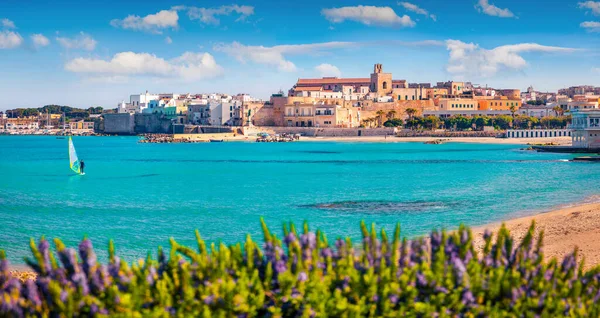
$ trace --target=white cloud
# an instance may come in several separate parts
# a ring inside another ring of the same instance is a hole
[[[152,14],[142,17],[135,15],[130,15],[123,19],[114,19],[109,23],[114,27],[158,34],[161,34],[164,29],[177,29],[179,16],[176,10],[162,10],[155,14]]]
[[[34,34],[30,36],[30,37],[33,43],[33,46],[36,48],[47,46],[51,43],[50,42],[48,38],[41,34]]]
[[[252,62],[276,67],[279,71],[292,72],[297,70],[296,64],[288,60],[288,56],[297,55],[305,55],[310,54],[317,55],[327,53],[332,50],[341,49],[356,49],[367,46],[382,47],[394,46],[419,47],[444,46],[444,42],[432,40],[428,40],[415,42],[409,42],[394,40],[388,40],[386,41],[352,42],[330,42],[306,44],[284,45],[279,45],[270,47],[260,46],[250,46],[244,45],[238,42],[233,42],[229,44],[220,43],[212,47],[214,51],[221,52],[233,57],[242,63]]]
[[[600,22],[590,21],[586,21],[588,22],[582,22],[580,25],[580,26],[590,32],[600,32]]]
[[[396,14],[392,8],[388,7],[364,6],[360,5],[352,7],[351,6],[338,8],[323,9],[321,13],[328,20],[333,23],[340,23],[346,21],[346,20],[359,22],[368,25],[373,25],[397,27],[411,27],[415,26],[415,22],[411,20],[410,16],[405,15],[401,17]]]
[[[3,18],[0,22],[3,28],[9,29],[13,29],[16,28],[14,22],[6,18]]]
[[[592,68],[592,72],[595,73],[600,74],[600,67],[594,67],[596,68]]]
[[[315,67],[315,69],[319,74],[322,77],[341,77],[341,72],[338,67],[335,66],[330,64],[324,63]]]
[[[173,42],[171,38],[172,37],[167,36],[165,39],[165,43],[170,44],[174,43]]]
[[[220,23],[218,16],[228,16],[232,14],[236,14],[240,16],[235,21],[244,21],[248,17],[254,14],[254,7],[252,6],[227,5],[216,8],[210,8],[188,7],[182,6],[174,7],[174,9],[181,10],[187,10],[188,16],[191,20],[198,20],[205,24],[214,25],[219,25]]]
[[[591,11],[594,15],[600,15],[600,1],[596,2],[597,1],[587,1],[583,2],[579,2],[578,4],[579,8],[583,9],[587,9]]]
[[[247,46],[238,42],[234,42],[230,44],[218,44],[213,47],[214,51],[223,52],[235,58],[244,64],[248,61],[260,64],[275,66],[281,71],[292,72],[297,70],[295,64],[285,58],[286,55],[306,54],[330,49],[334,49],[350,47],[356,44],[352,42],[331,42],[311,44],[283,45],[270,47],[258,46]]]
[[[436,21],[437,17],[433,14],[431,14],[426,10],[422,8],[421,8],[415,4],[407,2],[400,2],[397,4],[403,7],[407,10],[418,14],[426,16],[430,18],[434,21]]]
[[[526,43],[500,46],[490,50],[484,49],[473,43],[466,43],[456,40],[447,40],[446,43],[449,54],[449,60],[446,69],[448,73],[458,75],[469,75],[475,77],[490,77],[505,69],[512,70],[523,70],[527,65],[527,61],[520,55],[523,53],[533,52],[548,53],[568,53],[577,51],[576,49],[559,47],[545,46],[534,43]]]
[[[490,4],[488,0],[479,0],[478,4],[475,7],[478,11],[490,16],[495,16],[503,18],[511,18],[515,16],[508,8],[502,9],[492,4]]]
[[[74,38],[60,37],[56,38],[57,42],[62,46],[67,49],[82,49],[92,51],[96,48],[97,41],[87,34],[81,31],[80,34]]]
[[[180,56],[173,59],[167,60],[148,53],[122,52],[115,55],[109,60],[89,58],[76,58],[66,63],[65,68],[67,71],[85,74],[102,78],[117,79],[121,80],[129,76],[148,76],[158,78],[163,78],[176,79],[184,81],[192,81],[215,77],[223,73],[222,67],[217,64],[213,56],[207,53],[202,53],[186,52]]]
[[[15,32],[9,31],[0,31],[0,49],[11,49],[19,47],[22,43],[23,39],[20,34]]]

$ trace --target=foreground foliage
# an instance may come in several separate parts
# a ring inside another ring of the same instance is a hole
[[[390,239],[383,229],[379,235],[362,224],[363,240],[360,248],[348,239],[339,239],[331,246],[322,231],[310,232],[307,224],[299,231],[292,225],[284,227],[282,240],[271,233],[263,222],[264,242],[262,248],[248,237],[244,244],[207,246],[198,233],[196,249],[181,246],[171,239],[171,250],[168,256],[159,247],[157,260],[148,259],[129,264],[119,259],[110,243],[108,264],[99,264],[90,241],[84,238],[76,252],[55,239],[56,255],[50,251],[50,243],[43,238],[36,244],[32,239],[31,248],[34,257],[25,261],[38,273],[38,280],[22,283],[8,275],[8,263],[4,254],[0,251],[0,316],[197,316],[211,317],[248,316],[301,317],[416,316],[426,317],[525,316],[599,316],[600,269],[584,272],[576,260],[576,252],[567,256],[559,264],[555,259],[545,263],[541,249],[542,235],[534,241],[534,225],[520,244],[515,243],[504,227],[493,239],[491,232],[484,235],[485,245],[481,253],[476,252],[471,232],[463,227],[451,234],[433,231],[428,238],[410,241],[400,239],[399,225]]]

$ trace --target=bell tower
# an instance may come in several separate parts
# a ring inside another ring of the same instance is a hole
[[[392,93],[392,73],[383,73],[383,68],[382,64],[375,64],[373,73],[371,75],[371,86],[370,88],[371,92],[377,93],[377,96],[384,96]]]

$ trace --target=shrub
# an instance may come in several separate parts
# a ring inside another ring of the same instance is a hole
[[[401,119],[396,118],[392,118],[383,123],[384,127],[401,127],[403,124],[403,120]]]
[[[84,239],[76,252],[55,239],[56,255],[50,251],[49,242],[43,238],[36,244],[31,240],[32,259],[26,261],[38,275],[37,280],[22,283],[8,275],[8,263],[4,254],[0,252],[0,316],[137,316],[202,316],[206,317],[257,316],[289,317],[333,316],[485,317],[528,316],[598,316],[600,269],[584,272],[576,260],[576,252],[567,256],[559,263],[554,259],[545,263],[541,249],[541,237],[535,241],[533,224],[520,244],[515,243],[504,226],[494,240],[489,232],[484,234],[485,245],[481,254],[476,251],[471,232],[463,227],[452,233],[432,231],[428,239],[401,240],[399,225],[390,239],[383,229],[378,236],[373,225],[370,230],[362,223],[363,240],[361,246],[355,245],[348,239],[338,239],[332,247],[322,231],[310,232],[307,225],[300,231],[284,225],[282,240],[271,233],[263,222],[264,242],[262,250],[249,236],[244,243],[230,246],[211,244],[208,248],[197,232],[197,249],[183,247],[172,239],[169,257],[159,247],[157,261],[150,258],[129,264],[116,257],[113,243],[109,243],[109,260],[107,264],[98,263],[90,240]]]

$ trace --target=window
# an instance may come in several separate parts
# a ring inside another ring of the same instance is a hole
[[[386,89],[387,89],[388,84],[386,84],[388,83],[384,81],[382,86],[383,86],[384,91]]]
[[[405,100],[408,100],[408,95],[405,95]]]

